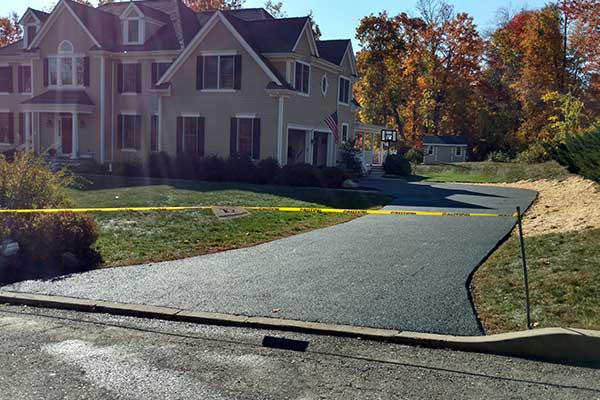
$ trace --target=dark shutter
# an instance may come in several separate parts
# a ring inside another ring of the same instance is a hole
[[[151,119],[151,134],[150,143],[151,151],[155,152],[158,151],[158,116],[152,114]]]
[[[230,155],[234,157],[237,153],[237,134],[238,122],[237,118],[231,118],[230,129]]]
[[[197,136],[198,147],[197,152],[199,156],[204,156],[205,136],[205,121],[204,117],[198,117],[197,120],[197,125],[198,129]]]
[[[48,87],[49,85],[49,62],[48,58],[44,58],[43,63],[43,83],[44,87]],[[32,73],[33,75],[33,70]]]
[[[9,72],[8,91],[8,93],[12,93],[13,91],[13,78],[14,80],[13,73],[13,66],[8,66],[10,67],[7,67]]]
[[[139,63],[136,66],[136,91],[137,93],[141,93],[142,91],[142,65],[143,64]]]
[[[178,118],[177,116],[177,129],[176,134],[177,150],[177,154],[181,154],[183,149],[183,117],[179,116]]]
[[[84,56],[84,85],[85,87],[89,87],[90,85],[90,57],[86,56],[85,58]]]
[[[18,66],[18,74],[17,72],[18,78],[18,91],[19,93],[23,93],[24,91],[24,81],[23,66]]]
[[[204,74],[203,76],[204,68],[204,57],[198,55],[197,60],[196,89],[200,90],[204,89]]]
[[[23,113],[19,113],[19,143],[17,144],[24,144],[25,142],[25,114]]]
[[[253,120],[253,137],[252,141],[253,145],[252,150],[252,158],[256,160],[260,160],[260,152],[261,146],[260,147],[261,136],[261,121],[258,117]]]
[[[241,55],[236,55],[235,58],[235,66],[234,70],[235,72],[235,76],[234,89],[237,90],[241,90],[242,78],[242,59]]]
[[[117,87],[118,93],[123,93],[123,64],[118,64],[117,67],[117,83],[118,89]]]
[[[141,139],[142,133],[141,135],[142,129],[142,118],[140,115],[136,115],[135,118],[135,130],[134,145],[135,149],[140,150],[141,150]]]
[[[123,133],[124,135],[123,128],[123,120],[124,116],[122,115],[118,115],[117,120],[117,149],[119,149],[119,150],[123,148]]]
[[[8,126],[8,142],[12,144],[14,144],[15,143],[14,138],[14,113],[9,113],[8,115],[9,119]]]
[[[157,83],[158,79],[158,67],[157,63],[152,63],[151,66],[151,86],[153,86]]]

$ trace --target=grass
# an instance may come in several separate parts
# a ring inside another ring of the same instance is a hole
[[[567,170],[554,161],[537,164],[515,163],[481,162],[472,162],[451,164],[433,165],[418,165],[414,172],[417,178],[427,181],[436,182],[488,183],[492,183],[515,182],[523,180],[548,179],[559,179],[567,177],[569,174]]]
[[[529,272],[532,319],[537,327],[567,327],[600,330],[600,246],[600,229],[590,229],[579,232],[540,235],[527,238],[526,243]],[[473,284],[476,307],[483,324],[489,334],[526,329],[524,299],[523,276],[519,252],[520,250],[518,239],[513,236],[475,273]]]
[[[244,218],[226,221],[219,220],[209,211],[187,211],[183,212],[160,212],[100,214],[93,216],[100,227],[100,236],[95,248],[103,257],[103,266],[110,267],[171,260],[249,246],[311,230],[346,222],[355,217],[351,215],[255,212]],[[212,183],[175,180],[95,176],[87,178],[87,182],[70,191],[77,207],[105,207],[171,205],[283,206],[351,208],[376,208],[386,204],[392,199],[375,192],[371,193],[315,188],[302,188],[241,184]]]

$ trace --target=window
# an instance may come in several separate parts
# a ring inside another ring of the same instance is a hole
[[[19,92],[28,94],[32,92],[31,65],[23,65],[18,67],[18,72]]]
[[[428,146],[427,149],[427,154],[429,155],[433,155],[434,153],[434,147],[432,146]]]
[[[12,67],[10,66],[1,66],[0,69],[0,92],[3,93],[11,93],[12,91]]]
[[[138,19],[127,20],[127,25],[128,43],[137,43],[139,42],[140,34],[139,30],[140,22]]]
[[[119,148],[126,150],[139,150],[141,141],[141,118],[137,115],[124,115],[120,115],[119,134]]]
[[[171,64],[171,62],[156,62],[152,64],[152,85],[155,85],[165,73],[167,71]]]
[[[349,137],[349,125],[347,124],[342,124],[342,132],[341,139],[342,143],[344,143],[348,141]]]
[[[295,81],[295,89],[305,94],[310,94],[310,65],[300,62],[296,62]]]
[[[329,84],[328,81],[326,74],[324,74],[321,80],[321,89],[323,96],[326,96]]]
[[[260,159],[261,120],[257,118],[244,117],[246,118],[232,118],[230,150],[231,155],[238,155],[250,158],[256,160]]]
[[[462,147],[458,146],[456,148],[456,156],[462,156]]]
[[[50,86],[83,86],[86,84],[85,79],[85,73],[86,63],[84,57],[75,55],[73,54],[74,48],[70,41],[62,41],[58,48],[58,55],[49,57],[48,60],[48,82]]]
[[[25,33],[26,37],[26,47],[27,47],[32,43],[35,38],[36,34],[37,36],[38,26],[36,25],[28,25],[27,24]]]
[[[236,56],[232,55],[223,55],[221,56],[207,56],[203,57],[204,62],[203,89],[216,90],[233,90],[235,87],[236,69]]]
[[[178,117],[178,128],[177,149],[178,153],[184,153],[202,156],[204,155],[204,118],[195,116],[185,116],[181,117]]]
[[[153,115],[152,117],[151,115],[151,133],[150,137],[151,145],[151,152],[159,152],[158,143],[158,142],[159,119],[157,115]]]
[[[5,144],[14,144],[14,133],[12,132],[13,128],[12,123],[12,113],[0,113],[0,143]]]
[[[340,77],[339,80],[339,96],[338,101],[342,104],[349,105],[350,99],[350,80],[346,78]]]
[[[122,64],[122,84],[121,93],[136,93],[140,92],[139,83],[141,80],[141,64],[131,63],[126,64]]]
[[[238,120],[238,134],[237,153],[242,156],[252,157],[252,149],[253,127],[253,119],[246,118]]]

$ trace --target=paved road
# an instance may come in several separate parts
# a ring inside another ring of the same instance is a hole
[[[233,328],[223,328],[189,324],[16,307],[0,307],[0,399],[12,400],[99,399],[163,400],[208,399],[305,399],[362,399],[591,399],[600,398],[600,369],[560,365],[488,355],[426,349],[356,340],[286,333],[284,337],[298,342],[297,350],[306,347],[304,352],[280,350],[263,346],[265,336],[282,338],[282,333]]]
[[[176,307],[186,309],[254,316],[264,316],[415,331],[465,335],[483,335],[470,300],[467,282],[471,273],[507,233],[512,229],[514,222],[511,218],[445,218],[390,216],[368,216],[340,225],[249,248],[172,262],[89,272],[52,281],[23,282],[4,288],[9,290]],[[407,183],[378,180],[365,182],[397,197],[390,207],[400,209],[447,210],[462,212],[513,212],[517,205],[526,208],[536,197],[532,191],[443,184]]]

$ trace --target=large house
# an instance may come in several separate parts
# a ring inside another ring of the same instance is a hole
[[[276,19],[263,9],[248,9],[195,13],[179,0],[147,0],[112,3],[95,8],[67,0],[60,0],[51,14],[29,8],[20,21],[24,32],[23,40],[0,49],[0,151],[16,148],[75,159],[89,158],[102,163],[135,159],[145,161],[152,152],[164,151],[173,156],[183,153],[226,157],[233,153],[247,155],[257,160],[272,157],[284,164],[306,162],[321,166],[337,164],[339,143],[355,136],[355,113],[360,105],[353,99],[352,88],[358,77],[351,40],[315,40],[309,17]],[[337,112],[338,141],[326,120]]]

